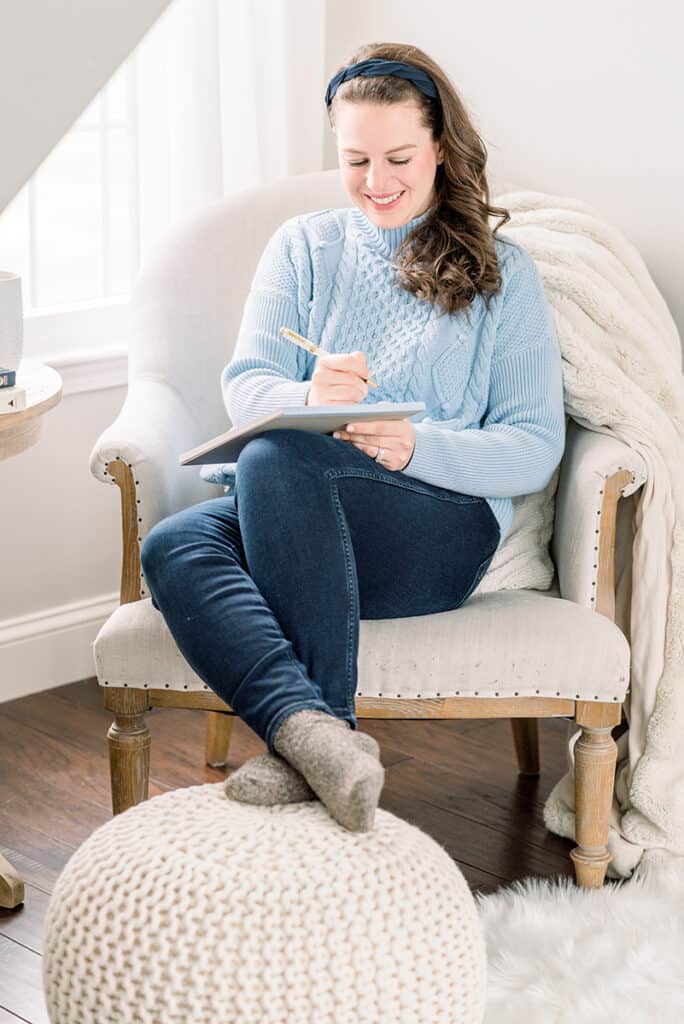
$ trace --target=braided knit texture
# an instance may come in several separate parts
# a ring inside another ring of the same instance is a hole
[[[137,805],[98,828],[72,856],[57,880],[48,908],[43,965],[46,996],[51,1024],[350,1024],[475,1024],[483,1019],[486,973],[484,938],[475,903],[460,869],[429,835],[381,808],[370,833],[352,833],[340,827],[320,802],[259,807],[226,799],[221,782],[175,790]]]
[[[429,210],[396,228],[377,227],[356,207],[318,211],[289,218],[273,234],[262,252],[245,305],[233,356],[220,376],[223,397],[232,425],[238,426],[283,407],[304,405],[316,360],[296,345],[284,344],[279,329],[284,325],[317,343],[325,352],[342,353],[362,349],[377,387],[362,402],[423,400],[426,410],[413,416],[415,450],[403,473],[433,485],[486,498],[500,526],[502,542],[510,532],[515,518],[514,498],[541,493],[549,486],[563,454],[565,435],[561,354],[551,313],[535,263],[521,246],[502,235],[494,241],[503,283],[487,309],[482,295],[455,315],[441,316],[438,307],[404,290],[398,283],[395,257],[402,242],[427,218]],[[537,546],[531,547],[531,557],[537,559]]]

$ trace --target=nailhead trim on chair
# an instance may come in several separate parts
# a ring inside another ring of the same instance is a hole
[[[602,698],[595,694],[594,697],[584,697],[579,693],[574,693],[575,700],[599,700]],[[202,689],[205,690],[211,689],[206,683],[202,683]],[[479,690],[474,690],[472,695],[476,697],[480,696]],[[499,689],[495,693],[489,695],[497,697],[501,695]],[[104,679],[103,686],[110,686],[109,680]],[[163,683],[167,690],[171,688],[171,683]],[[454,696],[461,697],[461,690],[457,690]],[[141,687],[146,690],[149,684],[144,682]],[[387,693],[379,693],[378,697],[386,697]],[[514,696],[520,696],[519,690],[515,690]],[[187,690],[187,683],[183,683],[183,689]],[[365,695],[359,692],[355,696],[361,697]],[[622,698],[618,697],[611,698],[616,701]],[[560,693],[556,689],[556,696],[559,697]],[[434,693],[438,698],[442,693]],[[563,699],[571,700],[571,697],[564,697]],[[395,696],[400,697],[401,693],[396,693]],[[418,692],[416,695],[417,698],[422,695]],[[536,693],[541,693],[541,690],[535,690]],[[127,687],[128,683],[122,684]],[[424,699],[429,700],[430,696]]]
[[[143,585],[141,583],[141,596],[147,596]],[[108,470],[109,462],[105,463],[105,475],[109,475],[107,471]],[[595,594],[590,597],[591,604],[595,604]],[[210,690],[207,684],[203,684],[203,690]],[[136,497],[136,504],[141,505],[141,499]],[[473,696],[480,696],[479,691],[473,691]],[[576,694],[574,699],[582,699],[581,694]],[[593,580],[591,584],[594,588],[597,584],[597,580]],[[616,696],[612,698],[616,703],[621,699]],[[493,696],[500,697],[500,691],[496,691]],[[462,691],[456,691],[454,696],[460,696]],[[597,517],[601,515],[601,511],[599,508],[596,512]],[[598,569],[598,562],[592,565],[594,569]],[[604,491],[602,488],[599,492],[600,497],[604,494]],[[382,693],[378,693],[378,697],[388,696]],[[599,697],[595,695],[592,700],[598,701]],[[561,694],[558,690],[555,695],[560,698]],[[595,545],[593,551],[598,551],[598,545]],[[398,692],[395,696],[399,700],[401,696]],[[170,684],[166,683],[164,688],[170,688]],[[599,534],[600,529],[595,529],[595,534]],[[362,698],[363,694],[359,691],[357,695]],[[519,691],[515,691],[514,696],[519,696]],[[604,482],[608,479],[608,475],[604,475]],[[140,576],[144,581],[144,575],[141,571]],[[140,544],[142,538],[139,536],[137,539]],[[112,483],[116,486],[116,481],[112,478]],[[142,522],[142,517],[138,517],[138,522]],[[148,684],[143,684],[143,688],[148,688]],[[184,689],[188,690],[188,685],[184,684]],[[540,690],[536,689],[536,694],[540,695]],[[437,692],[435,696],[440,697],[441,693]],[[136,486],[139,486],[139,481],[135,480]],[[622,466],[618,466],[618,471],[622,470]],[[129,468],[132,468],[132,464],[127,464]],[[105,681],[104,685],[109,685],[108,681]],[[120,461],[120,455],[115,458]],[[420,699],[420,693],[415,696]],[[122,684],[127,687],[127,683]],[[589,700],[592,698],[584,698]]]
[[[590,603],[595,605],[595,593],[593,593],[590,598]],[[597,508],[596,512],[597,520],[601,514],[601,510]],[[592,587],[597,587],[597,579],[591,582]],[[576,694],[575,699],[579,700],[583,699],[581,694]],[[593,564],[593,569],[598,570],[598,562]],[[473,691],[473,696],[480,696],[479,691]],[[618,702],[620,698],[616,696],[612,698],[614,702]],[[604,487],[598,492],[601,497],[604,493]],[[604,483],[609,478],[609,473],[604,476]],[[493,695],[498,698],[501,692],[497,691]],[[456,691],[455,696],[461,696],[461,691]],[[382,693],[378,693],[378,697],[388,696]],[[594,551],[598,551],[599,549],[598,545],[594,546]],[[599,697],[594,695],[593,700],[598,701]],[[556,696],[561,698],[561,693],[557,691]],[[595,529],[595,534],[599,534],[600,529]],[[534,692],[538,695],[541,693],[538,689]],[[618,466],[618,471],[622,471],[622,466]],[[519,696],[519,691],[516,691],[514,696]],[[442,695],[438,692],[435,696],[439,697]],[[400,694],[395,694],[396,698],[400,698]],[[358,694],[359,697],[363,696],[360,691]],[[586,700],[591,700],[592,698],[583,698]],[[419,693],[416,697],[420,697]],[[622,678],[620,681],[624,681]],[[629,687],[627,691],[629,693]]]
[[[590,602],[593,606],[595,603],[595,591],[590,598]],[[595,588],[597,585],[597,580],[594,580],[591,585]],[[609,478],[609,473],[604,476],[604,483]],[[599,495],[603,496],[604,492],[604,488],[599,491]],[[599,517],[601,513],[600,508],[596,513],[597,517]],[[598,568],[598,563],[593,565],[594,570]],[[599,534],[600,530],[596,529],[594,534]],[[598,546],[594,546],[594,551],[598,551]],[[622,466],[618,466],[618,471],[622,470]]]
[[[143,583],[141,583],[140,590],[141,599],[143,597],[149,596],[146,591]],[[109,475],[108,470],[109,462],[106,462],[104,471],[105,475]],[[141,505],[142,503],[140,498],[136,498],[136,504]],[[142,538],[138,535],[137,540],[139,544],[142,542]],[[112,477],[111,483],[116,486],[116,481]],[[140,573],[141,580],[144,580],[144,575],[142,571]],[[121,462],[121,457],[117,455],[116,460]],[[142,517],[138,517],[138,522],[142,523]],[[132,468],[132,464],[127,463],[128,468]],[[136,486],[139,486],[139,481],[135,480]],[[142,509],[138,509],[138,511],[142,511]]]

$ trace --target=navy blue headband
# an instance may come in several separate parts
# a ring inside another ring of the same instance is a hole
[[[422,92],[429,97],[438,98],[439,94],[432,78],[424,71],[413,65],[397,61],[386,60],[378,58],[372,58],[346,67],[332,78],[328,86],[325,97],[326,106],[329,107],[335,94],[342,83],[358,76],[375,77],[386,75],[392,75],[409,80]]]

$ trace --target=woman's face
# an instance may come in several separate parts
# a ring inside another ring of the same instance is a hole
[[[433,141],[429,130],[420,123],[420,107],[414,101],[386,104],[341,101],[335,113],[335,132],[340,166],[345,188],[352,201],[375,225],[389,228],[398,227],[428,210],[435,200],[434,185],[436,168],[443,160],[440,144]],[[397,199],[384,204],[377,200],[398,195]]]

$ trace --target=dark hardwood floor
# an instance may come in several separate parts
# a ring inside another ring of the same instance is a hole
[[[59,872],[74,851],[94,829],[111,818],[106,732],[112,717],[103,707],[102,692],[94,678],[0,704],[0,849],[23,876],[26,886],[26,902],[14,911],[0,910],[0,1024],[48,1024],[42,993],[41,960],[43,925],[49,897]],[[361,728],[377,738],[387,773],[380,806],[424,830],[445,848],[460,866],[473,890],[492,892],[501,885],[528,876],[573,875],[568,853],[574,844],[545,831],[542,814],[545,798],[565,770],[566,720],[540,721],[542,771],[539,777],[519,777],[509,721],[360,721]],[[219,771],[204,765],[204,712],[156,708],[147,715],[152,738],[150,797],[176,787],[220,781],[250,756],[265,749],[263,742],[238,718],[235,722],[227,766]]]

